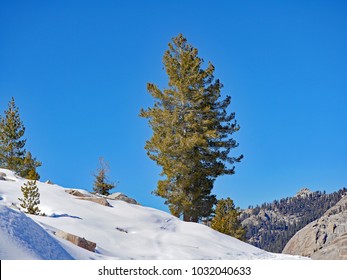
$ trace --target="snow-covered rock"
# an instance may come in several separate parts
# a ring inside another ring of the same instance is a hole
[[[124,201],[128,203],[135,204],[139,204],[136,200],[127,196],[126,195],[119,192],[115,193],[114,193],[107,196],[108,199],[119,200]]]
[[[111,206],[108,202],[104,197],[101,197],[96,195],[90,194],[86,194],[81,192],[77,190],[68,190],[64,191],[72,195],[77,197],[78,199],[85,200],[97,203],[101,205],[110,207]]]

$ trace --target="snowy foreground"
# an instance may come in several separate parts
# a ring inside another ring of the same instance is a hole
[[[165,212],[151,208],[131,204],[121,201],[109,200],[111,207],[103,206],[93,202],[81,200],[65,192],[66,189],[60,186],[37,182],[41,197],[40,209],[47,216],[37,216],[24,214],[18,210],[19,204],[18,198],[23,196],[20,188],[27,180],[17,177],[10,171],[0,168],[0,172],[6,173],[6,180],[0,180],[0,259],[4,260],[17,259],[79,259],[83,260],[128,259],[164,259],[168,260],[191,259],[299,259],[299,257],[270,253],[213,230],[206,226],[200,224],[184,222]],[[97,244],[95,252],[87,251],[53,234],[60,230],[85,238]],[[86,193],[83,189],[78,191]]]

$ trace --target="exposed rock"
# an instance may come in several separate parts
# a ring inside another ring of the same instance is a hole
[[[101,205],[111,207],[111,206],[105,198],[90,194],[79,192],[81,191],[75,190],[70,189],[64,191],[66,192],[77,197],[77,198],[81,200],[85,200],[97,203]]]
[[[48,180],[44,183],[52,185],[54,184],[52,181]]]
[[[74,235],[73,234],[62,231],[58,231],[54,234],[58,237],[67,240],[72,243],[80,247],[90,251],[94,252],[96,247],[96,243],[93,242],[85,239],[85,238]]]
[[[91,197],[91,194],[89,194],[83,193],[77,190],[69,189],[67,190],[65,190],[65,192],[74,196],[81,197]]]
[[[111,194],[107,196],[104,196],[87,193],[82,192],[78,190],[69,189],[64,191],[66,192],[77,197],[82,200],[86,200],[98,203],[105,206],[112,206],[108,203],[107,199],[124,201],[131,204],[135,204],[139,205],[139,203],[134,199],[127,196],[126,195],[119,192]]]
[[[313,259],[335,260],[347,260],[347,234],[344,234],[334,239],[331,243],[314,253],[312,256]]]
[[[97,203],[101,205],[111,207],[111,206],[105,198],[99,197],[81,197],[77,199],[84,200],[85,200]]]
[[[294,196],[297,197],[304,197],[309,196],[307,195],[314,193],[307,188],[303,188]]]
[[[0,180],[5,181],[13,181],[11,182],[16,181],[12,178],[9,178],[6,173],[2,172],[0,172]],[[13,176],[14,177],[16,177],[15,173]]]
[[[301,188],[294,197],[289,197],[274,201],[270,203],[264,203],[241,211],[240,219],[242,224],[247,229],[246,238],[247,242],[255,246],[270,252],[281,253],[288,242],[299,230],[303,228],[311,222],[323,216],[329,209],[340,201],[344,194],[347,194],[347,189],[343,188],[335,192],[329,194],[319,191],[312,192],[307,188]]]
[[[4,180],[2,181],[6,180],[6,173],[0,172],[0,180]]]
[[[300,255],[310,257],[313,259],[347,259],[347,196],[344,196],[337,204],[326,211],[322,217],[314,221],[296,233],[284,248],[283,253],[287,254]]]
[[[132,204],[137,204],[137,205],[139,204],[136,200],[125,195],[119,192],[118,193],[114,193],[109,195],[110,196],[107,196],[108,199],[117,200],[125,201],[126,202]]]

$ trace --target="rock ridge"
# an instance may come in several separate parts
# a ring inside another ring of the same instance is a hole
[[[347,196],[344,196],[337,204],[326,211],[322,217],[312,222],[296,233],[289,241],[283,250],[284,254],[300,255],[312,258],[313,259],[336,260],[347,259]]]

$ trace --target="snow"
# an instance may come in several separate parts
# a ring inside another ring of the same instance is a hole
[[[2,205],[0,205],[0,220],[1,218],[0,229],[1,234],[0,243],[0,259],[48,259],[46,260],[53,259],[57,260],[64,259],[73,259],[59,244],[56,240],[52,238],[46,231],[31,219],[26,217],[23,213]]]
[[[22,196],[20,188],[27,180],[17,177],[13,172],[0,168],[0,173],[6,173],[6,181],[0,180],[0,259],[78,259],[85,260],[92,259],[96,260],[113,259],[135,259],[139,260],[150,259],[176,260],[187,259],[195,260],[210,259],[297,259],[301,257],[270,253],[213,230],[206,226],[195,223],[184,222],[168,213],[156,209],[114,200],[108,200],[112,207],[103,206],[90,201],[80,200],[76,197],[65,192],[66,189],[60,186],[39,182],[37,184],[41,196],[39,208],[47,216],[38,216],[21,213],[18,198]],[[91,252],[53,235],[58,229],[84,238],[97,244],[95,252]],[[84,190],[77,190],[84,193],[88,193]]]

